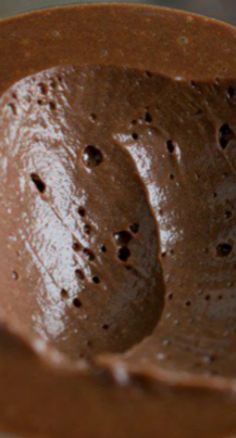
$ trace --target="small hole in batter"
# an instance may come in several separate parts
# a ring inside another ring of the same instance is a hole
[[[84,227],[84,233],[88,235],[90,235],[91,231],[91,226],[89,224],[85,224]]]
[[[38,174],[34,173],[31,173],[31,178],[37,189],[40,193],[44,193],[46,189],[46,185],[45,184]]]
[[[50,86],[54,89],[58,88],[57,87],[57,83],[56,80],[52,78],[50,82]]]
[[[198,117],[198,118],[203,115],[203,110],[201,109],[197,109],[193,114],[194,117]]]
[[[169,177],[171,180],[174,180],[175,177],[174,174],[170,174]]]
[[[199,94],[203,93],[201,91],[200,84],[194,81],[190,81],[192,82],[190,83],[192,88]]]
[[[139,137],[137,133],[135,131],[133,134],[132,132],[132,137],[134,140],[138,140]]]
[[[102,326],[103,330],[108,330],[109,329],[109,325],[107,324],[105,324]]]
[[[170,154],[172,154],[174,152],[175,148],[174,143],[173,144],[172,140],[168,140],[167,143],[167,149]]]
[[[203,355],[202,361],[207,364],[213,363],[217,358],[216,359],[216,355],[212,354],[208,354],[204,356]]]
[[[129,249],[125,246],[124,246],[120,248],[118,252],[118,257],[121,261],[126,262],[130,256],[131,254]]]
[[[40,93],[44,95],[47,95],[48,91],[48,89],[47,85],[43,83],[39,83],[38,87],[39,86]]]
[[[64,300],[68,299],[69,296],[68,291],[63,288],[61,291],[61,295],[62,299],[66,299]]]
[[[74,297],[73,304],[76,308],[78,308],[82,307],[82,302],[79,300],[81,299],[75,298]]]
[[[224,215],[225,219],[230,219],[232,216],[232,212],[229,210],[225,210]]]
[[[234,133],[227,123],[226,123],[222,125],[219,131],[219,140],[220,146],[224,149],[227,147],[229,142],[235,137]]]
[[[92,122],[95,122],[97,118],[97,117],[95,113],[91,113],[89,117]]]
[[[181,35],[178,39],[179,43],[185,45],[183,44],[187,44],[189,40],[188,37],[184,36],[186,35]]]
[[[227,256],[231,253],[232,249],[232,245],[228,243],[221,243],[219,244],[218,244],[216,248],[216,252],[219,257],[223,257]]]
[[[137,234],[139,231],[139,225],[138,223],[134,223],[130,225],[130,229],[133,234]]]
[[[15,104],[13,103],[9,103],[8,106],[11,111],[13,115],[17,115],[17,109]]]
[[[187,307],[190,307],[191,305],[191,301],[189,300],[188,299],[185,303],[186,308]]]
[[[107,249],[105,245],[101,245],[100,247],[100,251],[104,253],[108,250]]]
[[[86,211],[84,207],[80,206],[78,209],[78,213],[81,217],[85,217],[86,213]]]
[[[132,236],[130,232],[123,230],[125,231],[121,231],[114,233],[114,237],[117,244],[120,245],[127,245],[130,241],[132,238]]]
[[[208,293],[205,297],[206,302],[207,301],[210,301],[211,297]]]
[[[94,284],[99,284],[100,282],[100,278],[97,276],[93,276],[92,280]]]
[[[97,166],[101,164],[103,160],[103,156],[101,151],[99,149],[92,145],[89,145],[84,149],[83,154],[83,161],[86,166],[92,168]]]
[[[83,250],[83,251],[85,255],[89,261],[93,261],[95,260],[95,256],[94,254],[90,249],[86,248]]]
[[[15,281],[19,279],[19,275],[16,271],[12,271],[12,279]]]
[[[80,269],[79,268],[75,270],[75,274],[77,278],[77,279],[82,280],[86,279],[85,278],[84,272]]]
[[[236,94],[235,92],[235,88],[231,86],[229,86],[227,92],[227,96],[228,100],[232,100],[234,99]]]
[[[49,107],[51,111],[55,111],[56,109],[56,103],[54,101],[50,101],[49,103]]]
[[[228,172],[223,172],[222,175],[223,178],[228,178],[230,175],[230,173]]]
[[[73,242],[72,247],[72,248],[75,252],[79,252],[81,248],[81,244],[80,246],[79,242]]]
[[[150,123],[152,123],[152,117],[150,113],[150,112],[147,111],[145,114],[145,122]]]
[[[209,356],[210,363],[211,362],[215,362],[217,360],[218,356],[217,354],[213,353],[212,352]]]

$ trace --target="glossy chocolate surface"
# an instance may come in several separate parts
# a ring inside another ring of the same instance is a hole
[[[31,437],[111,437],[135,437],[198,438],[231,438],[236,432],[235,408],[236,300],[235,290],[236,272],[235,210],[236,202],[235,158],[236,136],[236,33],[233,28],[205,18],[152,7],[102,5],[64,8],[30,14],[0,23],[0,55],[3,61],[0,73],[0,219],[1,295],[0,362],[0,424],[3,431]]]

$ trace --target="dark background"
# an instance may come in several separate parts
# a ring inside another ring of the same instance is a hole
[[[236,0],[181,0],[177,1],[173,0],[167,0],[163,1],[155,0],[148,0],[144,1],[137,1],[137,3],[143,3],[152,4],[169,7],[173,7],[195,12],[224,20],[235,25],[236,25]],[[44,7],[76,3],[80,3],[80,1],[56,0],[0,0],[0,17],[6,17],[21,12],[30,11],[30,10]],[[126,0],[126,3],[132,3],[132,1]],[[87,3],[91,3],[91,0],[88,0]],[[105,1],[109,3],[109,0]],[[117,3],[121,2],[118,0]]]

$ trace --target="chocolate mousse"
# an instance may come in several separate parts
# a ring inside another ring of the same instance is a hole
[[[1,280],[0,285],[0,431],[23,437],[140,438],[233,438],[236,433],[236,228],[236,32],[234,28],[210,19],[177,11],[137,5],[94,5],[53,9],[24,15],[0,22],[0,223]]]

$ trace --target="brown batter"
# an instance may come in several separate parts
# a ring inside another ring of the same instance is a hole
[[[1,180],[0,205],[1,308],[0,313],[0,425],[2,431],[25,437],[138,438],[231,438],[236,432],[236,289],[236,231],[235,224],[236,192],[236,31],[229,26],[204,18],[168,10],[141,6],[100,5],[63,8],[30,14],[0,23],[0,176]]]

